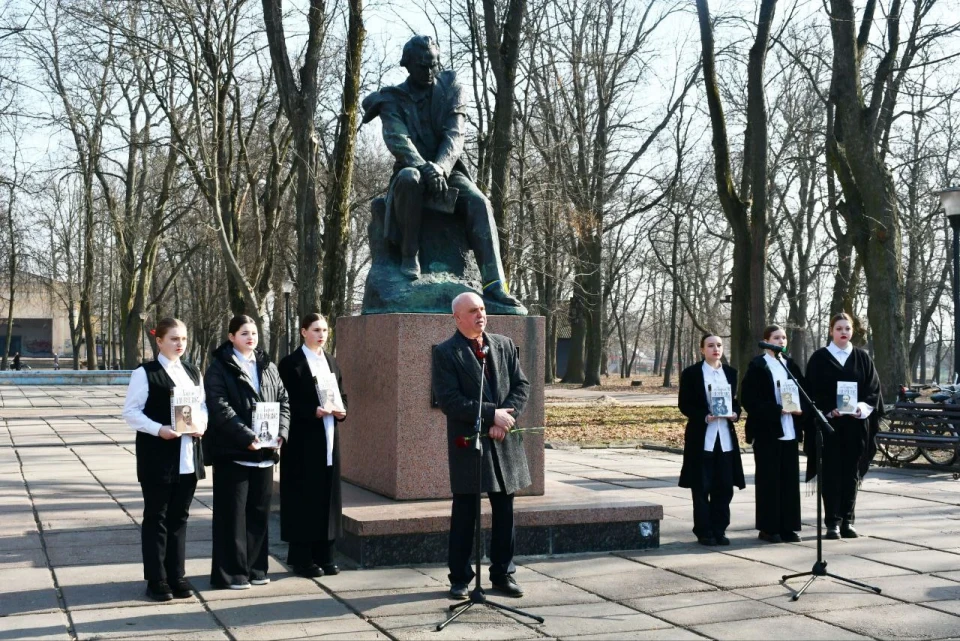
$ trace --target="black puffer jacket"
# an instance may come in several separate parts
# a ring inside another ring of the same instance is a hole
[[[253,383],[235,359],[232,344],[228,341],[213,351],[213,359],[204,377],[204,384],[209,415],[209,426],[203,437],[204,460],[207,464],[226,461],[249,461],[280,460],[276,449],[248,450],[248,446],[255,442],[256,435],[251,426],[255,402],[280,402],[280,436],[286,441],[289,430],[290,413],[288,397],[276,367],[261,349],[255,350],[260,387],[259,394],[254,388]]]

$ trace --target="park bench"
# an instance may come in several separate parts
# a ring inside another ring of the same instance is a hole
[[[899,465],[913,461],[922,454],[935,467],[950,468],[956,464],[960,450],[960,405],[950,405],[935,403],[921,403],[899,402],[881,419],[881,428],[876,437],[878,449],[890,464]],[[955,479],[960,474],[954,472]]]

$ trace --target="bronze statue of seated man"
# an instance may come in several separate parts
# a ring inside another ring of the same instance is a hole
[[[520,302],[508,293],[500,255],[498,235],[490,202],[472,180],[462,158],[465,134],[466,112],[462,89],[453,71],[440,69],[440,53],[436,41],[430,36],[415,36],[404,45],[400,65],[408,71],[408,79],[399,85],[386,87],[367,96],[363,102],[364,124],[380,116],[384,141],[396,160],[386,199],[385,237],[401,248],[401,273],[414,281],[420,277],[419,257],[422,209],[428,207],[464,217],[467,237],[480,271],[484,298],[520,308]]]

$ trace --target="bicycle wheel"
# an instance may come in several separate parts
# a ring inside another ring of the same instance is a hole
[[[891,461],[898,464],[903,464],[911,462],[917,459],[921,454],[920,448],[913,446],[899,445],[892,443],[888,443],[882,444],[878,443],[878,449]],[[880,419],[880,433],[884,432],[897,433],[911,433],[913,429],[907,430],[899,423],[895,423],[885,416]]]
[[[958,460],[958,446],[944,446],[940,448],[920,448],[922,455],[928,462],[935,466],[952,466]],[[942,427],[927,426],[922,428],[925,433],[940,436],[956,436],[957,432],[953,425],[946,425]]]

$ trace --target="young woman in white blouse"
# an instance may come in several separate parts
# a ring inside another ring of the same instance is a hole
[[[333,558],[335,543],[341,532],[340,454],[339,449],[338,424],[346,418],[346,399],[343,395],[342,378],[336,359],[324,350],[329,334],[328,321],[321,315],[313,312],[302,319],[299,329],[304,345],[279,362],[279,372],[290,399],[291,419],[287,448],[280,464],[281,512],[281,539],[289,543],[288,563],[296,574],[308,577],[339,574]]]
[[[204,402],[191,410],[192,433],[181,435],[171,423],[171,390],[176,387],[198,387],[201,392],[203,383],[199,370],[181,360],[187,344],[187,329],[179,319],[165,318],[158,323],[154,331],[159,353],[157,359],[139,367],[132,373],[122,414],[129,426],[136,431],[137,476],[144,496],[144,509],[141,533],[143,562],[148,596],[159,601],[190,597],[192,588],[185,578],[185,552],[187,519],[198,480],[205,478],[202,450],[198,439],[207,424],[207,406]]]
[[[755,471],[756,505],[755,517],[760,539],[771,543],[788,542],[800,542],[801,521],[798,443],[803,439],[802,417],[806,406],[806,399],[800,399],[800,409],[788,411],[782,390],[790,380],[785,367],[789,369],[791,377],[806,389],[806,385],[799,368],[791,358],[765,349],[763,354],[752,359],[742,382],[741,402],[747,413],[745,433],[747,443],[752,444],[756,466]],[[764,329],[763,341],[784,348],[788,342],[786,332],[776,324]]]

